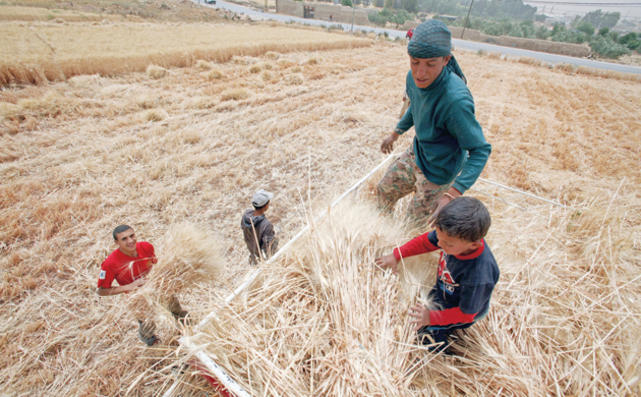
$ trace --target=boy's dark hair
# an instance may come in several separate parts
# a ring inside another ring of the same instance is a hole
[[[117,236],[118,234],[130,229],[134,230],[133,229],[133,228],[125,224],[123,224],[118,226],[113,230],[112,234],[115,241],[116,239],[117,241]]]
[[[436,217],[435,226],[452,237],[458,238],[467,241],[474,242],[482,239],[487,233],[491,224],[491,218],[489,212],[483,203],[478,199],[471,197],[458,197],[443,207]]]

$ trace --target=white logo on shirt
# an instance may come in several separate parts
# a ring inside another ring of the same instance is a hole
[[[106,272],[105,270],[101,270],[100,275],[99,273],[99,278],[100,280],[104,280],[106,276]]]

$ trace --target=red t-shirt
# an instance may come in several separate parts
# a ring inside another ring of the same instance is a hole
[[[118,249],[114,250],[106,259],[102,264],[98,282],[98,288],[110,288],[114,279],[117,281],[120,286],[132,283],[133,281],[149,272],[152,264],[157,262],[154,252],[154,248],[149,242],[136,242],[137,257],[132,257],[123,253]]]

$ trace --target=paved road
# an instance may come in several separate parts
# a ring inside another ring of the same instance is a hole
[[[457,48],[475,51],[482,50],[487,52],[500,53],[508,56],[521,57],[531,57],[552,64],[568,64],[635,74],[641,74],[641,67],[604,62],[586,59],[521,49],[459,39],[453,39],[453,45]],[[368,26],[356,25],[312,19],[307,19],[283,14],[267,13],[263,11],[220,0],[214,5],[204,4],[204,0],[191,0],[197,3],[211,7],[225,9],[241,15],[246,15],[254,20],[274,20],[282,22],[293,22],[313,26],[339,26],[346,32],[353,31],[374,32],[380,34],[386,33],[390,38],[405,38],[405,31]]]

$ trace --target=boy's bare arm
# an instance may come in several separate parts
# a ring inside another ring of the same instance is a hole
[[[436,217],[443,207],[456,198],[463,196],[460,192],[453,187],[450,187],[448,191],[443,194],[437,201],[437,206],[433,213],[429,217],[427,221],[429,227],[433,228],[435,225]]]
[[[430,312],[425,305],[420,303],[416,303],[410,310],[409,315],[411,318],[411,323],[414,327],[414,331],[418,331],[420,329],[425,326],[430,326]]]
[[[388,269],[388,268],[392,269],[393,273],[397,273],[398,272],[398,268],[397,266],[398,262],[393,254],[389,254],[375,259],[376,264],[384,269]]]

